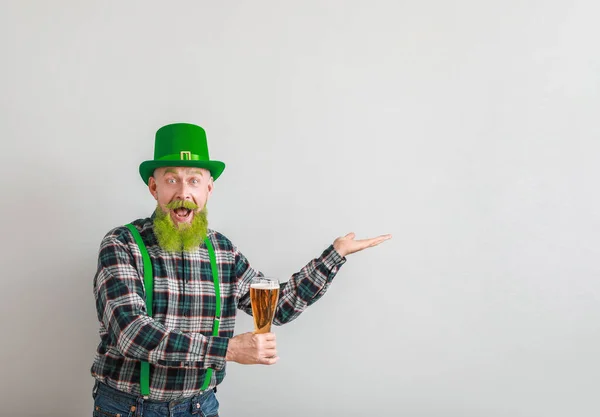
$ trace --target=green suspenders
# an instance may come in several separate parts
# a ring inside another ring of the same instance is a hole
[[[205,239],[205,243],[207,247],[212,271],[214,288],[216,300],[215,317],[213,324],[213,336],[219,336],[219,330],[221,315],[221,304],[220,289],[217,264],[214,249],[211,242],[207,236]],[[205,379],[201,389],[203,392],[207,388],[211,380],[213,371],[213,368],[208,368],[205,375]]]
[[[142,239],[136,227],[131,224],[127,224],[126,226],[132,234],[138,246],[142,256],[144,271],[144,285],[146,297],[146,307],[148,316],[152,317],[153,313],[152,311],[153,299],[153,272],[150,258]],[[140,387],[141,395],[145,397],[149,396],[149,363],[142,360],[140,370]]]
[[[125,226],[130,230],[139,249],[142,255],[144,271],[144,284],[146,295],[146,305],[148,316],[152,317],[153,287],[153,273],[152,266],[148,252],[136,227],[131,224]],[[221,304],[220,289],[218,271],[214,249],[208,237],[204,240],[207,247],[211,265],[216,301],[216,306],[215,317],[213,325],[213,336],[218,336],[221,316]],[[141,361],[140,376],[140,391],[142,396],[148,397],[149,393],[149,382],[150,376],[149,367],[149,363],[145,361]],[[203,392],[207,388],[211,381],[213,370],[210,368],[206,370],[204,383],[201,389]]]

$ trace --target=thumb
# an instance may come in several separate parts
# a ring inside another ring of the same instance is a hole
[[[355,237],[355,233],[353,232],[348,233],[345,237],[346,238],[353,240]]]

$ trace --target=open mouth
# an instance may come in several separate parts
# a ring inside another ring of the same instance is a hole
[[[177,221],[186,221],[191,217],[192,211],[191,209],[183,208],[178,208],[173,210],[172,211],[174,215],[174,216]]]

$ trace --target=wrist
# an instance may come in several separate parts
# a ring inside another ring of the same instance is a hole
[[[345,252],[341,247],[342,246],[337,243],[338,242],[334,242],[333,245],[334,250],[343,258],[348,254],[346,253]]]
[[[236,353],[236,345],[237,341],[235,337],[233,337],[229,339],[229,341],[225,357],[226,362],[227,361],[235,361]]]

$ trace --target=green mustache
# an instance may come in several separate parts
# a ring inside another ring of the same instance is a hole
[[[194,210],[198,209],[198,205],[190,201],[184,200],[177,200],[169,203],[165,206],[167,209],[172,210],[180,208],[191,209],[189,210]]]

